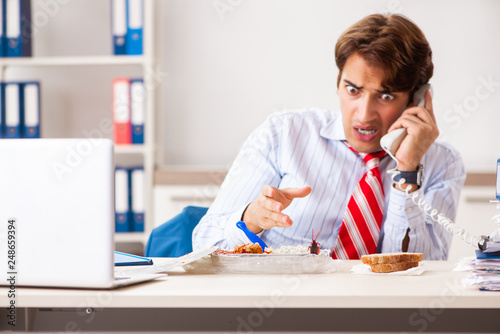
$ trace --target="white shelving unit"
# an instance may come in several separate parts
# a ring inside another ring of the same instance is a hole
[[[145,174],[145,223],[144,232],[115,233],[115,242],[140,242],[144,245],[153,227],[153,180],[155,165],[156,144],[155,123],[155,115],[156,87],[148,88],[148,81],[156,66],[154,43],[155,39],[154,32],[155,6],[156,0],[144,0],[143,52],[142,56],[112,55],[80,56],[68,56],[12,58],[0,58],[0,81],[4,80],[6,68],[55,67],[112,67],[116,66],[127,67],[139,67],[142,71],[145,87],[145,108],[144,145],[115,145],[115,151],[116,159],[132,155],[141,155]],[[111,118],[111,104],[109,110],[109,118]],[[112,89],[110,81],[109,92]],[[41,138],[45,137],[43,132]],[[41,98],[43,99],[43,89]],[[45,113],[42,108],[41,113]]]
[[[111,55],[109,56],[85,56],[81,57],[77,56],[59,57],[34,57],[12,58],[0,58],[0,66],[46,66],[93,66],[124,65],[146,65],[146,56],[127,56],[123,55],[117,56]]]

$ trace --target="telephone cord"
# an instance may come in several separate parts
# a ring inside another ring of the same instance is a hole
[[[412,188],[412,185],[407,186],[404,190],[401,186],[407,181],[403,178],[398,181],[394,180],[395,177],[401,173],[398,171],[399,161],[390,152],[386,152],[396,161],[396,167],[387,171],[391,176],[393,183],[398,185],[400,190],[405,191],[406,195],[412,200],[414,204],[418,206],[422,212],[436,222],[443,226],[445,230],[458,236],[463,241],[476,247],[481,238],[471,234],[472,233],[467,232],[463,226],[455,224],[451,219],[438,212],[437,209],[433,208],[430,204],[426,203],[425,198],[416,192],[412,194],[409,193]]]

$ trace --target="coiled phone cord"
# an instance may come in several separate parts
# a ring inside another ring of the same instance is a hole
[[[440,213],[434,208],[426,202],[424,197],[419,195],[416,191],[412,194],[408,193],[413,187],[410,185],[404,189],[408,198],[409,196],[414,204],[418,206],[422,212],[436,222],[443,226],[446,231],[455,235],[459,236],[460,239],[469,244],[475,247],[478,247],[478,243],[483,238],[473,235],[466,231],[464,227],[456,224],[449,218]],[[394,180],[395,177],[401,173],[398,170],[399,162],[391,152],[387,152],[396,162],[396,167],[387,171],[387,173],[391,175],[391,178],[394,184],[398,184],[400,189],[402,190],[402,186],[406,181],[403,177],[398,181]]]

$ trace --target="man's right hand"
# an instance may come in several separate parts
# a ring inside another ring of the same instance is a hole
[[[290,227],[293,223],[289,216],[281,213],[284,209],[288,207],[295,198],[303,198],[311,193],[311,187],[295,188],[288,188],[280,189],[268,185],[263,187],[262,191],[256,200],[250,203],[243,215],[242,219],[250,230],[255,233],[259,233],[265,229],[269,229],[273,227]]]

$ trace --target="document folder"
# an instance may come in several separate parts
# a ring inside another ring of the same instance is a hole
[[[20,84],[16,82],[4,82],[5,98],[5,138],[21,138],[21,128],[22,120],[21,105]]]
[[[128,232],[131,230],[130,227],[130,186],[129,173],[127,169],[123,168],[116,168],[115,173],[115,232]]]
[[[6,55],[6,20],[5,9],[6,1],[4,0],[0,0],[0,20],[1,18],[0,27],[0,57],[5,57]]]
[[[132,223],[132,230],[136,232],[143,232],[144,230],[145,201],[144,176],[144,170],[141,166],[136,168],[131,169],[131,195]]]
[[[40,138],[40,103],[39,82],[26,82],[22,84],[23,88],[23,106],[22,108],[24,117],[23,136],[25,138]]]
[[[31,16],[31,0],[6,0],[5,16],[6,24],[6,55],[9,57],[28,57],[32,55],[32,45],[31,41],[32,37]]]
[[[143,55],[143,0],[128,0],[127,15],[127,30],[126,47],[128,55]]]
[[[113,103],[112,110],[114,133],[114,140],[115,144],[132,144],[131,135],[131,121],[130,98],[130,79],[126,78],[118,78],[113,81]]]
[[[0,138],[5,138],[5,97],[4,84],[0,82]]]
[[[496,252],[488,253],[486,253],[480,250],[475,250],[477,259],[500,259],[500,251]]]
[[[126,6],[127,0],[113,0],[112,3],[111,14],[112,12],[112,24],[113,46],[113,50],[115,55],[126,55],[126,44],[127,22],[127,13]]]
[[[142,79],[133,79],[130,81],[131,93],[131,116],[132,138],[132,144],[144,144],[144,127],[145,107],[144,84]]]
[[[121,252],[115,251],[114,254],[114,260],[115,266],[121,266],[142,265],[153,265],[153,260],[148,258]]]

